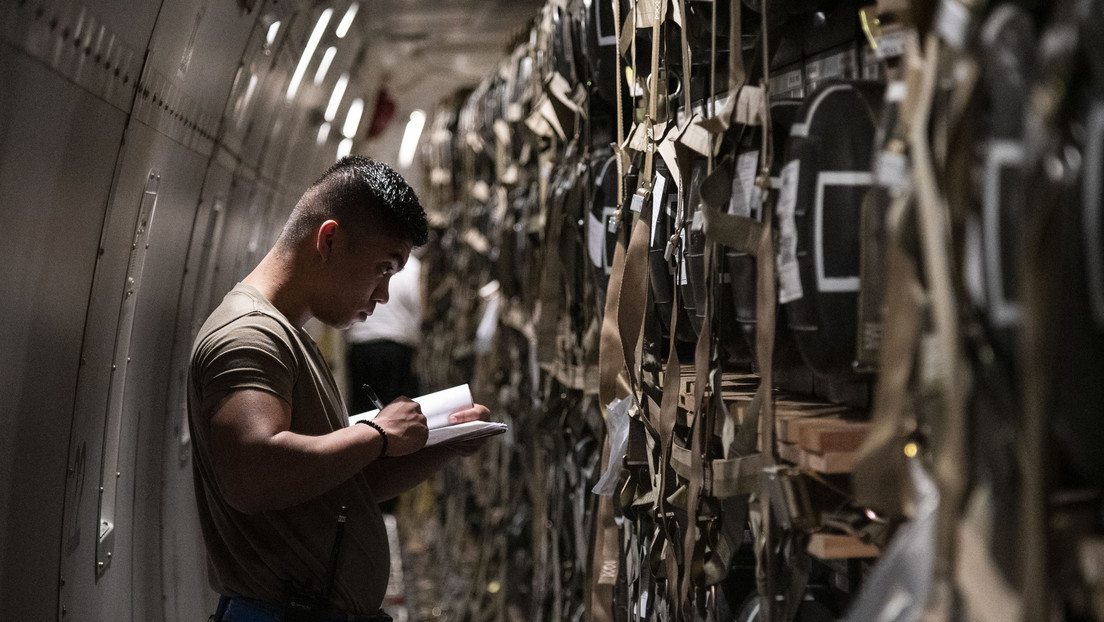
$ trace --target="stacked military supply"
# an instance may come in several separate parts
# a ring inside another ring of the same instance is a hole
[[[1099,447],[1104,441],[1104,257],[1100,211],[1104,116],[1102,2],[843,0],[597,0],[548,2],[494,76],[440,104],[421,152],[432,185],[427,201],[437,234],[426,260],[428,304],[433,315],[424,373],[441,387],[468,381],[455,370],[473,370],[475,391],[509,422],[510,434],[469,471],[448,474],[448,489],[463,493],[444,515],[450,543],[465,542],[466,559],[440,553],[469,580],[462,620],[897,620],[970,618],[983,620],[1104,619],[1104,511]]]

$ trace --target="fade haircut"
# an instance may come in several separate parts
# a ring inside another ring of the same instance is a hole
[[[306,190],[293,210],[280,236],[279,243],[286,249],[292,248],[315,231],[320,224],[328,219],[333,219],[351,232],[350,241],[355,245],[373,230],[410,238],[414,247],[425,245],[428,240],[428,227],[426,214],[413,190],[401,176],[385,163],[361,155],[349,155],[339,160]]]

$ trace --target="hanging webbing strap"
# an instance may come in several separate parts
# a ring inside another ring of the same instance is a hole
[[[657,136],[654,120],[659,87],[658,74],[660,27],[664,14],[665,0],[652,0],[652,72],[650,77],[648,115],[645,120],[646,139],[645,164],[640,176],[641,183],[631,200],[630,209],[639,214],[625,250],[619,244],[615,253],[608,290],[599,351],[600,401],[606,406],[613,398],[639,394],[635,354],[641,332],[647,295],[648,277],[646,257],[650,236],[650,219],[645,217],[647,207],[650,203]],[[620,222],[632,220],[621,203],[614,218],[614,226],[620,226]],[[627,373],[627,384],[617,379],[623,373]]]
[[[613,513],[613,496],[599,495],[597,502],[593,541],[594,545],[590,552],[591,579],[587,584],[587,622],[613,622],[614,618],[612,612],[614,588],[617,579],[619,559],[619,536]],[[610,448],[608,436],[601,457],[602,464],[608,463]]]
[[[925,274],[931,299],[936,338],[944,364],[937,370],[943,400],[942,441],[936,451],[935,474],[940,490],[941,501],[937,526],[936,580],[944,596],[950,592],[955,553],[955,536],[965,485],[962,469],[966,463],[965,435],[967,379],[953,284],[953,268],[949,241],[950,229],[947,206],[940,194],[928,139],[928,129],[940,57],[940,43],[935,34],[929,34],[925,47],[926,71],[918,94],[918,106],[910,131],[910,151],[912,155]]]

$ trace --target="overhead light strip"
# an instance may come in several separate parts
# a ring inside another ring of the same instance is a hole
[[[332,8],[326,8],[320,16],[310,36],[304,49],[303,54],[295,70],[288,88],[286,99],[290,101],[294,98],[315,51],[329,22],[333,12]]]
[[[408,167],[412,164],[418,143],[425,123],[426,117],[425,113],[421,110],[413,110],[410,115],[401,144],[399,156],[399,165],[402,167]]]
[[[363,99],[357,98],[351,102],[343,128],[342,132],[345,137],[350,138],[355,137],[358,128],[363,114],[364,106]]]
[[[335,85],[324,115],[327,122],[332,122],[335,117],[342,98],[346,89],[349,79],[349,74],[346,73],[341,76]]]
[[[359,4],[355,2],[350,5],[350,6],[338,26],[336,31],[336,35],[339,39],[345,37],[349,30],[354,20],[359,8]]]
[[[339,143],[337,152],[336,157],[338,160],[345,156],[350,154],[352,150],[353,142],[352,138],[346,138]]]
[[[266,36],[266,41],[267,45],[271,45],[274,43],[279,31],[281,25],[281,21],[274,21],[269,27]]]
[[[329,69],[336,53],[336,47],[331,46],[326,49],[320,62],[316,73],[314,77],[314,84],[320,84],[324,81],[325,76]]]

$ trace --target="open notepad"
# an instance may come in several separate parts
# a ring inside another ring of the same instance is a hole
[[[421,406],[423,413],[426,417],[429,430],[426,446],[473,439],[504,433],[507,429],[506,424],[497,422],[473,421],[455,424],[448,424],[448,415],[460,409],[471,408],[474,404],[469,386],[464,384],[412,399]],[[350,425],[362,420],[371,420],[379,413],[377,408],[350,417]]]

